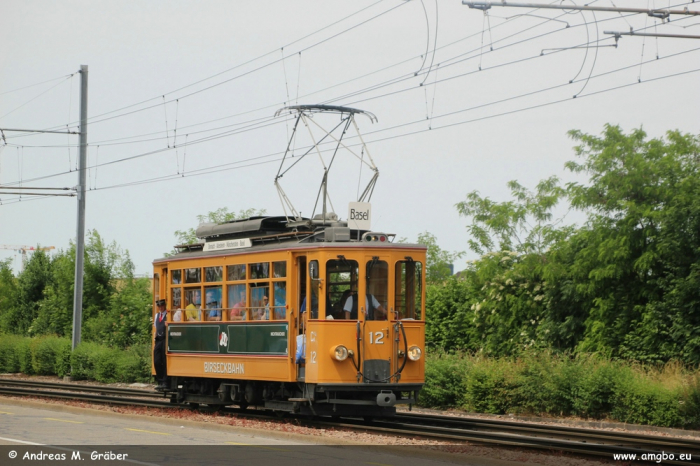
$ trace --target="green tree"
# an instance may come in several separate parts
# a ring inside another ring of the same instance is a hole
[[[437,243],[437,238],[432,234],[426,231],[418,235],[417,243],[427,246],[426,280],[428,284],[434,284],[442,282],[451,275],[450,265],[454,265],[455,261],[464,256],[464,252],[449,252],[441,249]]]
[[[656,361],[677,358],[696,364],[700,362],[700,247],[700,138],[670,130],[664,138],[647,139],[641,128],[625,135],[619,127],[607,125],[601,137],[571,131],[570,136],[578,142],[575,154],[583,161],[567,163],[568,170],[588,175],[589,183],[572,183],[566,188],[571,205],[588,213],[588,222],[563,249],[557,260],[566,262],[569,272],[567,279],[574,285],[579,303],[589,312],[585,324],[585,336],[578,345],[580,350],[601,351],[645,361]]]
[[[12,331],[12,322],[16,313],[16,308],[18,304],[18,286],[17,281],[12,271],[11,264],[12,258],[0,262],[0,330],[9,333]]]

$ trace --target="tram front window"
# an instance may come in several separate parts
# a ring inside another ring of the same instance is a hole
[[[386,320],[388,314],[387,310],[388,302],[388,266],[387,262],[376,259],[372,259],[366,263],[366,272],[367,286],[366,291],[367,295],[364,301],[367,320]],[[363,300],[358,300],[362,304]]]
[[[395,277],[395,308],[398,319],[421,319],[422,299],[422,263],[413,261],[401,261],[396,263]]]
[[[351,319],[350,312],[346,312],[344,309],[354,292],[356,296],[356,285],[358,277],[359,266],[357,261],[342,258],[327,261],[326,266],[327,299],[326,304],[326,319]],[[357,313],[355,308],[354,319],[357,319]]]

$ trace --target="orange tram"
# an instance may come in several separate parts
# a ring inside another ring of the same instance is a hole
[[[277,411],[324,416],[393,416],[397,404],[414,404],[424,383],[424,306],[425,300],[424,271],[426,249],[423,245],[392,243],[394,235],[350,229],[346,222],[284,217],[257,217],[220,224],[202,224],[196,232],[202,243],[178,246],[179,253],[154,261],[154,300],[166,299],[169,312],[166,335],[167,380],[164,391],[173,403],[251,406]]]

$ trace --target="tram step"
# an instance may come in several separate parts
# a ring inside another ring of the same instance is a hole
[[[289,398],[288,401],[293,402],[306,402],[310,401],[310,399],[304,398]]]

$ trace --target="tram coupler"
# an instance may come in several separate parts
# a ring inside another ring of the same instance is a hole
[[[396,396],[393,392],[389,391],[381,391],[377,396],[376,400],[378,406],[389,407],[393,407],[396,403]]]

